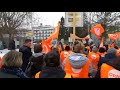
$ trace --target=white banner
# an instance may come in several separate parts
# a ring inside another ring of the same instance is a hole
[[[68,27],[73,27],[73,18],[74,20],[73,14],[74,12],[65,12],[65,26]],[[75,26],[76,24],[76,27],[83,27],[83,12],[75,12],[75,18],[76,22]]]

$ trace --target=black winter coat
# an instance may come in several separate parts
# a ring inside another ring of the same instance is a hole
[[[27,75],[23,72],[21,68],[1,68],[0,73],[0,78],[28,78]]]
[[[98,63],[98,68],[104,63],[105,63],[112,60],[117,58],[118,57],[114,54],[106,54],[105,57],[101,57],[101,58]]]
[[[15,50],[15,41],[13,40],[12,39],[9,43],[8,50]]]
[[[104,62],[107,64],[120,71],[120,57],[119,57],[117,58],[116,58],[107,62]],[[100,78],[100,73],[101,67],[100,67],[97,72],[95,78]]]
[[[64,70],[60,67],[46,67],[40,72],[40,76],[38,77],[43,78],[64,78],[66,74]]]
[[[41,71],[44,65],[44,59],[43,61],[44,55],[41,55],[37,57],[33,56],[30,57],[29,63],[26,69],[25,73],[26,73],[28,77],[34,78],[35,74],[40,71]]]
[[[24,72],[25,72],[25,70],[28,64],[29,60],[32,55],[31,48],[27,47],[28,46],[24,46],[20,48],[19,51],[20,52],[22,52],[23,57],[22,55],[23,62],[22,67],[21,67]]]

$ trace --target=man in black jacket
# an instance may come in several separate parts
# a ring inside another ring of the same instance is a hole
[[[21,67],[24,72],[25,72],[25,70],[28,64],[29,60],[29,59],[32,55],[31,49],[32,43],[31,39],[26,39],[23,46],[19,49],[19,52],[22,52],[23,56],[22,55],[23,62],[22,67]]]
[[[14,40],[10,40],[8,48],[8,50],[15,50],[15,41]]]

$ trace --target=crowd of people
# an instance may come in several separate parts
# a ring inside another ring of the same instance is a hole
[[[108,47],[108,45],[105,45],[101,47],[97,47],[93,42],[91,45],[85,44],[79,41],[76,41],[72,46],[68,44],[64,44],[64,45],[60,42],[59,42],[55,45],[51,47],[51,51],[47,53],[43,53],[42,43],[38,43],[34,45],[34,49],[32,53],[31,46],[32,48],[32,42],[30,39],[26,39],[23,46],[19,48],[19,51],[16,51],[15,48],[11,49],[9,52],[4,55],[2,59],[0,58],[1,63],[0,64],[0,78],[120,78],[120,51],[119,47],[115,45],[112,47]]]

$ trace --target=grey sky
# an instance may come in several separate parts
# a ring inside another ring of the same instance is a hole
[[[62,16],[65,17],[65,12],[34,12],[34,17],[37,19],[36,24],[41,23],[43,23],[43,25],[49,25],[56,26],[58,22],[61,18]]]

